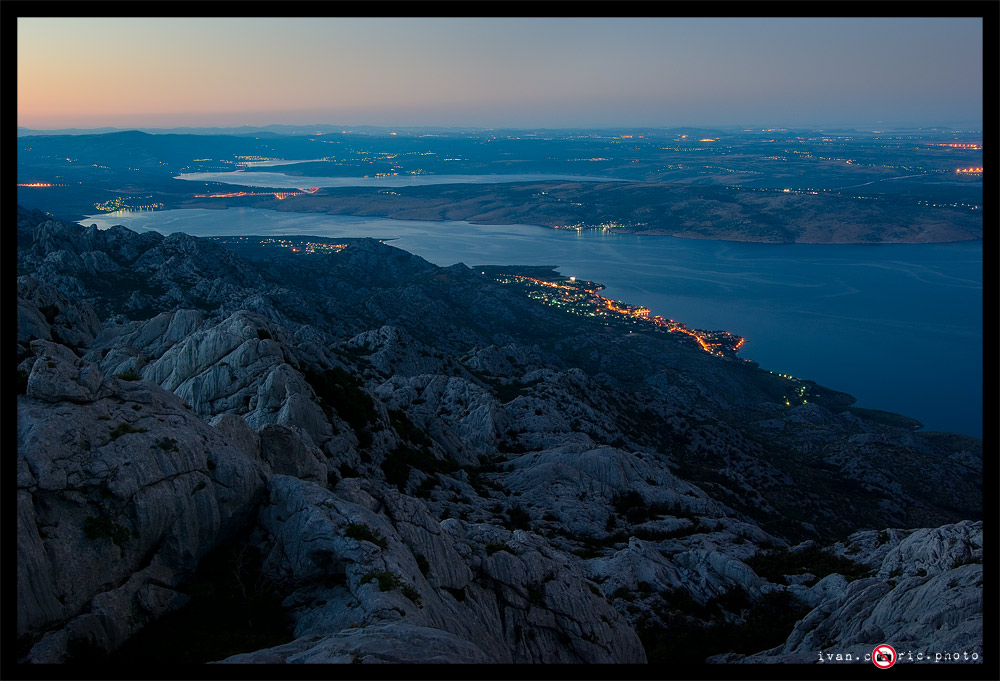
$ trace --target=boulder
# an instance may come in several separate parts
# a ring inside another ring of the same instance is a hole
[[[97,397],[104,378],[100,369],[96,364],[80,359],[67,347],[50,341],[36,340],[31,342],[31,348],[37,357],[28,376],[27,395],[33,399],[50,403],[56,403],[66,401],[81,403],[93,402]]]
[[[265,480],[256,452],[242,449],[185,408],[175,396],[148,382],[107,379],[89,392],[87,401],[51,400],[56,396],[74,396],[79,379],[59,370],[48,378],[46,391],[33,390],[18,399],[18,636],[33,643],[26,659],[30,662],[67,662],[87,650],[112,651],[148,621],[181,606],[187,599],[176,588],[192,574],[201,555],[233,535],[249,519]],[[48,343],[43,351],[69,364],[68,349],[59,350]]]

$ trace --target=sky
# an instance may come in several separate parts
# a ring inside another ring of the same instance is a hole
[[[161,127],[290,124],[555,128],[713,126],[982,126],[982,18],[388,18],[17,18],[17,125],[30,128]]]

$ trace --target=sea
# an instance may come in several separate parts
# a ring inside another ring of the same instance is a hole
[[[423,221],[297,213],[248,208],[219,209],[190,209],[104,214],[87,217],[81,223],[106,228],[119,223],[136,231],[183,232],[197,236],[248,235],[309,235],[335,237],[374,237],[420,256],[437,265],[552,265],[562,274],[601,283],[607,297],[647,307],[655,314],[679,321],[693,328],[730,331],[748,339],[739,352],[765,369],[806,379],[855,396],[859,407],[895,412],[920,420],[925,429],[983,437],[983,247],[981,241],[932,244],[829,245],[823,244],[763,244],[552,229],[533,225],[479,225],[461,221]]]

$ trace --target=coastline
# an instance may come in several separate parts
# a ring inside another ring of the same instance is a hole
[[[715,239],[680,239],[672,244],[669,239],[649,239],[649,246],[663,251],[657,263],[668,265],[664,275],[675,284],[638,287],[629,286],[634,281],[621,273],[620,267],[647,267],[619,250],[636,235],[588,233],[575,234],[571,237],[544,231],[537,225],[510,223],[512,229],[500,229],[498,232],[516,234],[532,243],[531,234],[537,234],[541,241],[563,244],[572,249],[574,243],[582,241],[619,254],[602,265],[595,261],[586,267],[576,261],[558,269],[567,275],[575,275],[610,284],[607,297],[631,304],[648,307],[654,312],[677,319],[700,329],[728,329],[749,339],[741,355],[751,358],[760,365],[799,376],[808,376],[820,383],[851,393],[853,386],[864,383],[865,376],[877,372],[885,379],[882,383],[893,384],[908,380],[904,364],[894,359],[877,360],[870,349],[888,348],[896,337],[886,328],[900,313],[892,312],[888,318],[872,309],[865,321],[858,315],[847,315],[842,322],[833,323],[827,319],[817,319],[827,331],[807,341],[790,339],[797,333],[786,301],[780,304],[766,296],[777,295],[784,301],[786,293],[758,291],[759,271],[748,280],[744,269],[724,258],[730,265],[712,266],[713,276],[693,289],[669,274],[672,267],[690,267],[694,253],[703,253],[696,262],[702,262],[718,249],[750,248],[752,243],[731,241],[732,247],[710,245]],[[399,231],[390,223],[390,219],[371,216],[345,215],[347,223],[384,222],[368,236],[382,238],[403,235],[429,239],[429,251],[422,252],[406,240],[389,242],[443,266],[460,261],[467,263],[523,263],[527,265],[549,265],[560,257],[548,248],[534,254],[545,257],[541,260],[527,251],[518,251],[527,258],[496,258],[491,250],[473,250],[471,255],[461,253],[459,243],[478,239],[480,229],[471,221],[464,221],[467,225],[444,225],[439,229],[435,224],[441,221],[413,220],[408,233],[404,220],[397,217],[392,221],[400,223]],[[791,288],[786,288],[800,310],[811,310],[822,301],[809,293],[816,286],[812,281],[826,270],[815,269],[829,257],[839,258],[840,253],[853,258],[896,261],[891,250],[849,249],[853,244],[813,244],[811,249],[795,244],[769,243],[767,248],[754,247],[746,253],[746,257],[765,257],[770,261],[769,253],[798,272],[789,281]],[[356,236],[361,233],[351,228],[349,224],[337,225],[333,215],[318,211],[298,213],[309,227],[300,232],[288,210],[275,211],[272,203],[264,206],[241,206],[270,213],[281,226],[276,230],[255,231],[252,222],[244,223],[242,219],[232,225],[241,231],[230,231],[228,235],[245,234],[265,234],[272,236],[300,235],[315,238],[322,234]],[[982,426],[946,425],[937,417],[913,407],[914,397],[898,398],[891,388],[876,388],[857,396],[863,407],[908,414],[927,424],[928,431],[974,433]],[[224,234],[228,220],[216,211],[223,207],[216,204],[211,212],[201,205],[202,221],[192,228],[195,235]],[[899,297],[898,274],[882,283],[897,282],[887,289],[884,285],[866,289],[870,295],[897,309],[891,301]],[[934,247],[950,248],[947,243],[893,244],[883,245],[903,249],[914,246],[911,256],[922,262],[937,255],[920,256],[919,253],[934,254]],[[979,244],[964,242],[949,242],[978,261],[982,256],[981,239]],[[851,286],[843,283],[828,290],[831,295],[822,300],[841,300],[843,295],[856,293]],[[949,365],[954,371],[972,370],[981,375],[982,365],[975,367],[965,360],[956,360]],[[691,296],[715,300],[724,312],[714,315]],[[818,369],[803,348],[808,346],[820,350],[825,358]],[[846,324],[851,330],[846,343],[830,344],[827,339],[846,332],[840,327]],[[971,352],[981,357],[981,339],[978,346],[966,344],[960,355],[964,356]],[[954,306],[936,312],[940,319],[951,319]],[[865,337],[878,345],[861,347],[853,339]],[[863,353],[859,362],[850,361],[851,349]],[[166,232],[181,231],[179,222],[172,221]],[[913,355],[908,366],[918,366],[919,358]],[[905,354],[916,352],[905,345],[899,349]],[[867,268],[854,271],[880,272],[882,268]],[[774,328],[790,329],[787,333],[773,333]],[[759,283],[766,287],[770,278],[766,275]],[[815,262],[808,268],[792,263]],[[320,228],[329,220],[331,232]],[[881,336],[869,335],[876,326]],[[104,224],[109,227],[116,222],[113,218]],[[831,251],[824,251],[823,246],[836,246]],[[762,305],[765,313],[753,310]],[[842,367],[834,371],[828,369],[835,365]],[[219,231],[215,231],[212,224],[219,225]],[[146,220],[154,217],[146,212]],[[143,231],[142,222],[136,231]],[[905,316],[896,321],[905,322]],[[830,311],[835,315],[845,313]]]
[[[357,207],[353,210],[344,210],[350,206],[326,207],[292,199],[263,200],[210,203],[206,202],[183,201],[172,209],[194,209],[258,208],[284,213],[323,214],[331,216],[381,218],[390,220],[435,222],[444,221],[462,221],[477,225],[527,225],[553,231],[603,231],[613,234],[640,236],[666,236],[690,240],[783,245],[793,244],[843,245],[913,244],[941,244],[984,240],[982,235],[954,235],[949,238],[929,238],[926,233],[919,234],[917,238],[843,239],[820,239],[805,235],[801,238],[789,239],[779,239],[727,232],[719,235],[700,234],[695,232],[659,229],[633,230],[614,228],[603,230],[596,228],[585,230],[577,230],[543,224],[539,220],[531,221],[530,216],[516,218],[499,215],[484,216],[480,213],[458,210],[448,206],[380,210],[376,203]]]
[[[185,200],[159,211],[199,209],[223,211],[232,208],[251,208],[286,213],[298,213],[306,215],[327,215],[333,217],[358,217],[405,221],[437,222],[444,221],[463,221],[475,225],[520,225],[558,232],[601,231],[611,234],[643,237],[647,236],[658,237],[664,236],[687,240],[738,243],[754,243],[776,245],[804,244],[825,245],[910,245],[960,243],[985,240],[983,236],[970,235],[959,238],[883,239],[878,241],[858,239],[851,240],[802,238],[790,240],[781,240],[731,234],[716,236],[693,233],[689,231],[675,231],[656,229],[637,231],[614,228],[602,230],[598,229],[577,230],[507,218],[500,216],[488,219],[477,216],[429,216],[426,212],[405,210],[394,212],[380,211],[348,212],[324,210],[320,207],[296,205],[288,206],[283,200],[238,202]],[[54,219],[80,224],[84,221],[93,218],[95,214],[73,214],[52,215]]]

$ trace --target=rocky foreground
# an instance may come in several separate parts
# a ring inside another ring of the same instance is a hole
[[[459,264],[445,269],[373,240],[356,240],[340,253],[247,259],[200,238],[63,225],[37,212],[18,212],[18,660],[33,663],[149,660],[234,663],[471,662],[475,663],[816,662],[819,652],[865,653],[881,642],[906,650],[982,652],[982,443],[974,438],[914,431],[908,419],[850,409],[850,397],[812,385],[808,404],[789,404],[789,381],[747,364],[712,356],[665,333],[623,331],[545,307]]]

